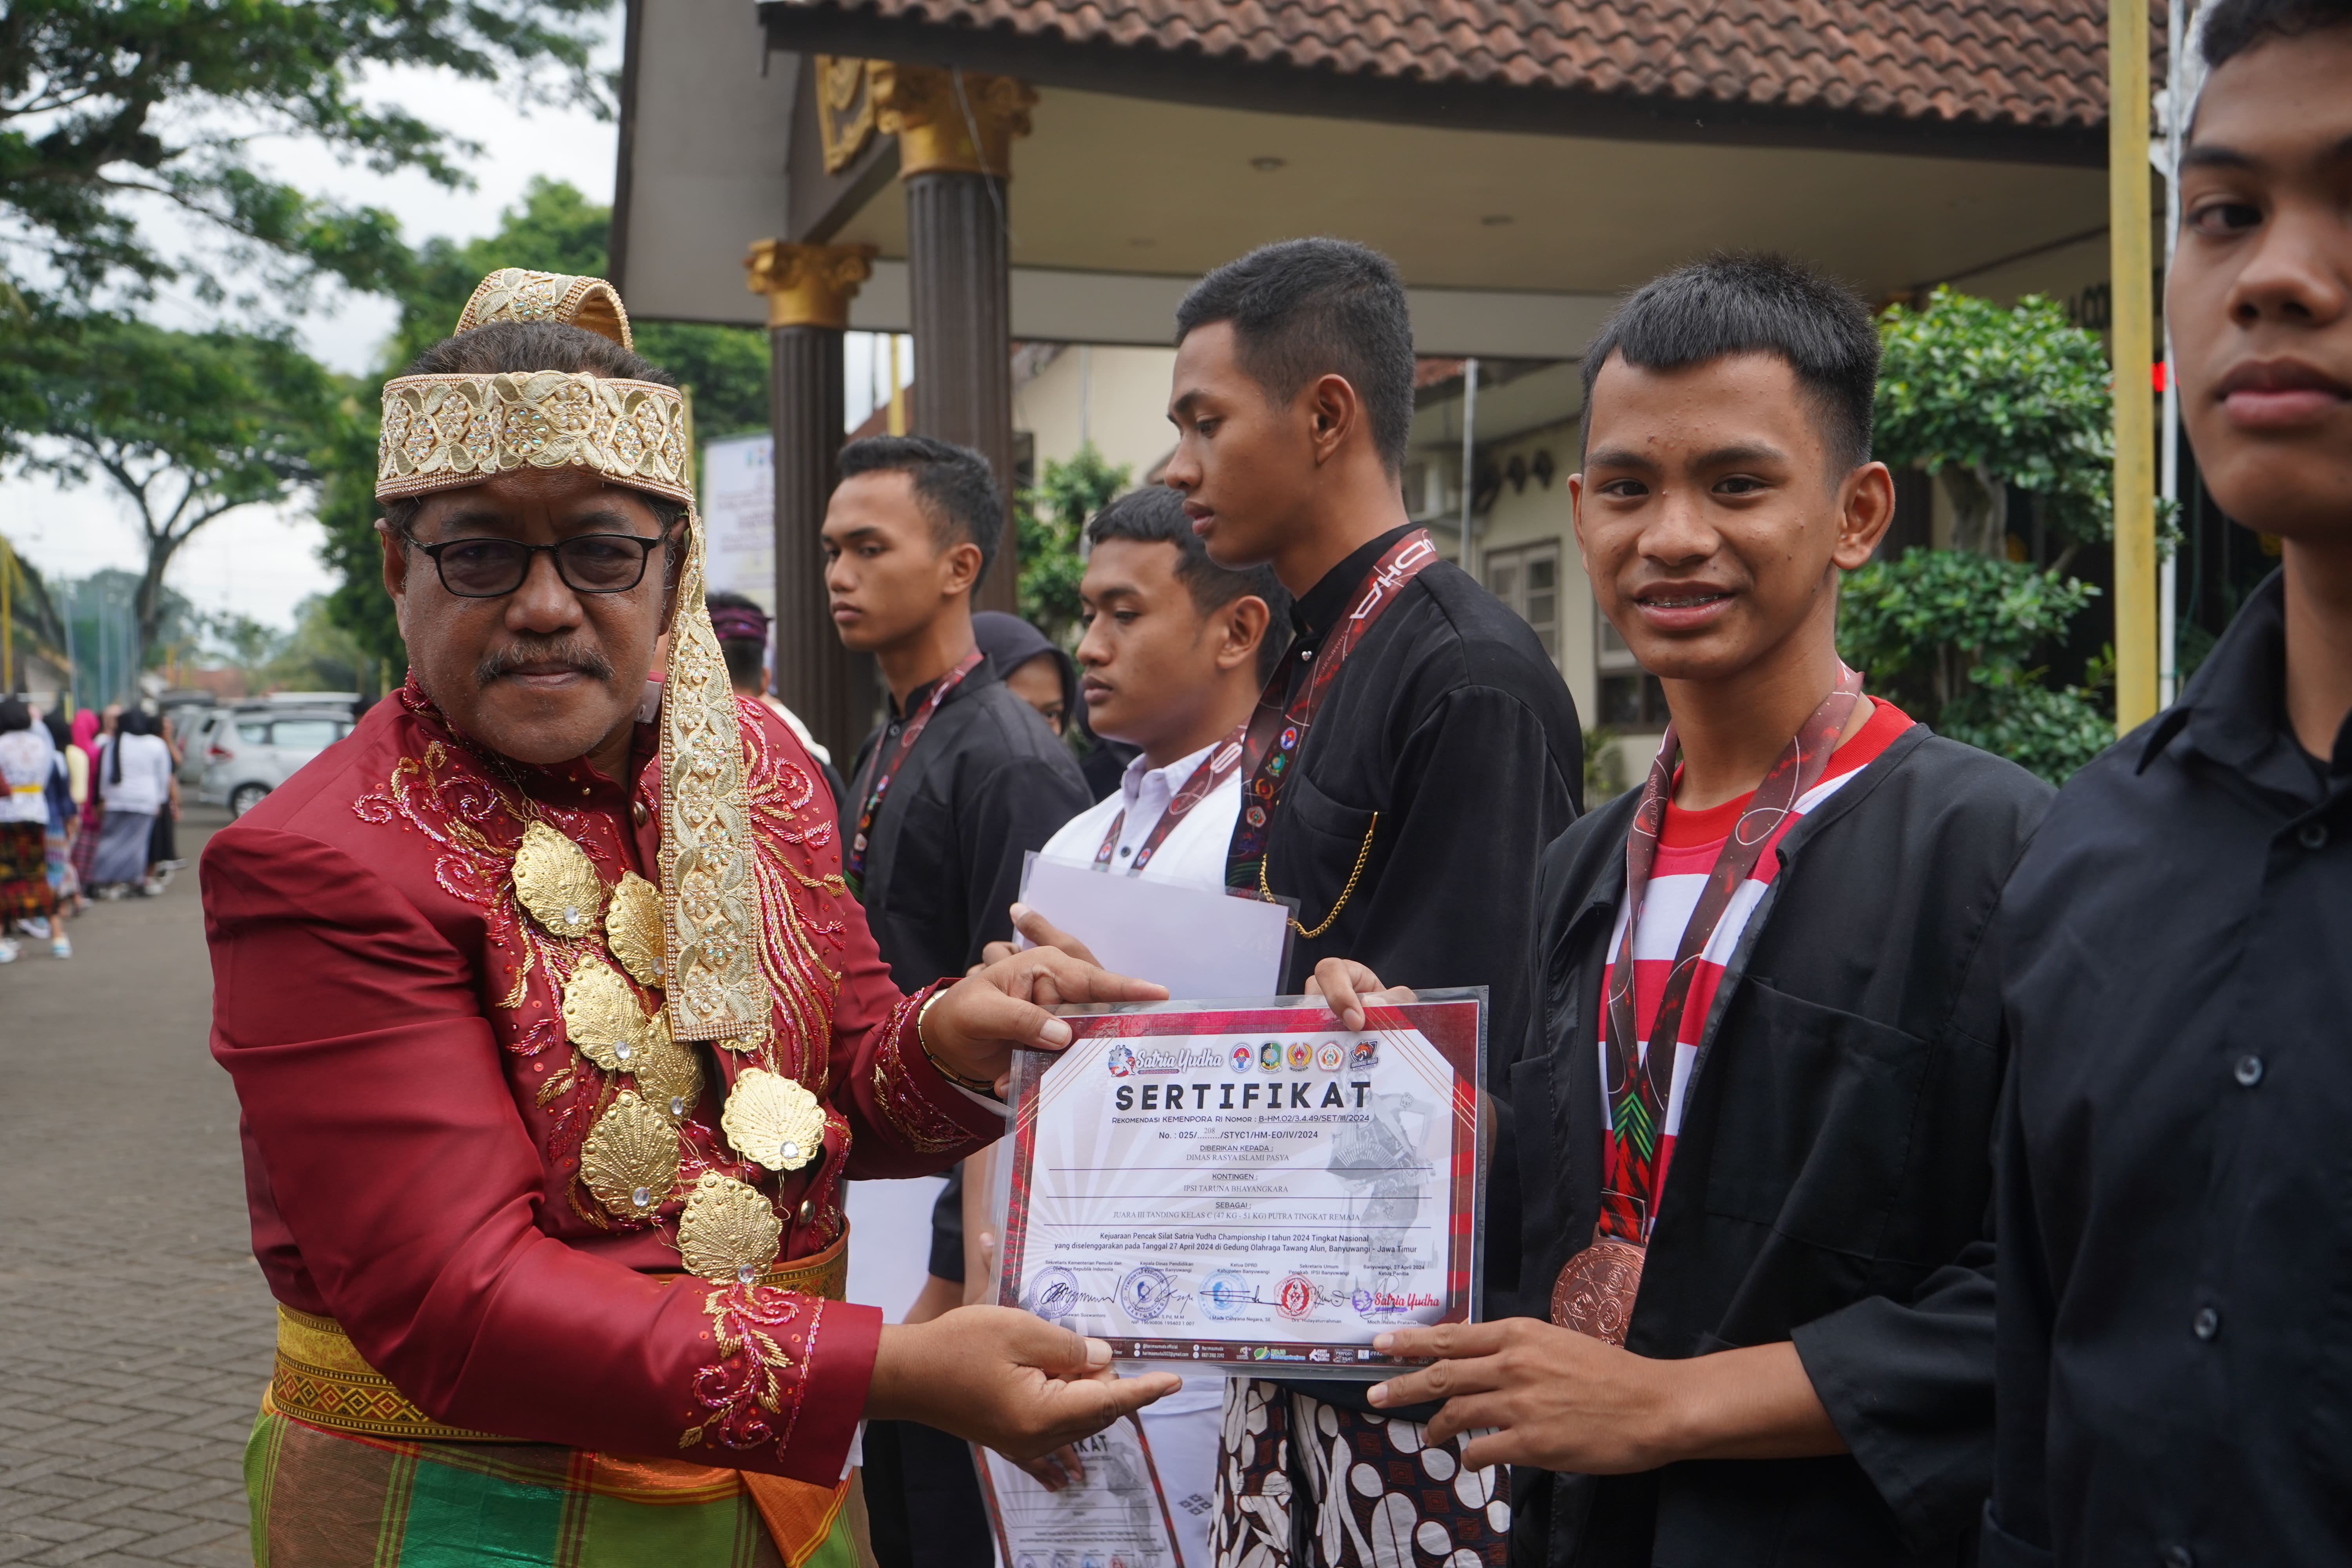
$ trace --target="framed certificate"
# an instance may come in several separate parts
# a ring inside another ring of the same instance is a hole
[[[1174,1525],[1144,1430],[1133,1415],[1074,1445],[1084,1471],[1082,1479],[1052,1492],[1001,1454],[974,1445],[974,1461],[1004,1568],[1185,1568]]]
[[[1293,1376],[1379,1377],[1398,1364],[1370,1347],[1383,1328],[1474,1320],[1481,1275],[1484,988],[1372,1008],[1360,1033],[1341,1029],[1322,998],[1138,1004],[1065,1014],[1076,1037],[1062,1053],[1017,1055],[1008,1158],[1003,1158],[1002,1300],[1110,1343],[1121,1361],[1201,1363]]]

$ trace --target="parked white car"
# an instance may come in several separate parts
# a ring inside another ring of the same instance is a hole
[[[292,710],[273,706],[240,708],[220,714],[206,731],[197,799],[207,804],[226,805],[233,816],[240,816],[352,727],[349,710]]]

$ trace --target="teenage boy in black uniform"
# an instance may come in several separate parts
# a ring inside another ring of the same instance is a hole
[[[1295,641],[1260,701],[1226,872],[1228,886],[1298,899],[1302,916],[1285,986],[1297,991],[1325,956],[1360,960],[1402,985],[1488,985],[1497,1076],[1530,1015],[1533,878],[1538,850],[1573,819],[1582,769],[1574,703],[1530,629],[1471,578],[1443,560],[1405,512],[1398,480],[1413,409],[1414,356],[1403,289],[1391,262],[1360,246],[1320,238],[1270,246],[1211,273],[1181,302],[1171,408],[1180,442],[1164,472],[1215,563],[1235,570],[1267,563],[1294,599]],[[1321,1383],[1300,1390],[1231,1382],[1214,1535],[1219,1563],[1370,1564],[1366,1543],[1392,1526],[1399,1498],[1456,1551],[1498,1552],[1509,1514],[1492,1474],[1457,1476],[1454,1454],[1423,1456],[1411,1423],[1373,1418],[1356,1386]],[[1488,1281],[1508,1289],[1514,1263],[1507,1246],[1489,1250]],[[1510,1213],[1510,1183],[1502,1181],[1489,1212]]]
[[[1007,688],[974,644],[970,600],[1001,538],[1003,502],[984,458],[972,450],[921,437],[878,437],[845,447],[822,533],[830,609],[845,646],[873,654],[889,693],[888,715],[863,744],[853,767],[840,825],[845,872],[896,980],[913,986],[967,971],[989,941],[1007,938],[1024,857],[1091,800],[1075,761],[1037,711]],[[865,1477],[875,1548],[883,1568],[959,1568],[988,1559],[992,1541],[966,1444],[916,1423],[891,1422],[866,1428]],[[936,1209],[927,1285],[908,1318],[918,1321],[961,1304],[961,1188],[951,1181]]]
[[[2202,52],[2211,68],[2188,135],[2166,309],[2185,421],[2205,486],[2230,519],[2281,541],[2282,565],[2247,602],[2173,706],[2070,780],[2007,892],[2000,926],[2014,1070],[2000,1147],[1998,1476],[1983,1547],[1986,1564],[2316,1565],[2352,1563],[2352,0],[2221,0],[2204,10]]]
[[[1575,825],[1543,858],[1542,1025],[1512,1078],[1527,1212],[1520,1291],[1528,1319],[1382,1336],[1383,1348],[1449,1358],[1374,1391],[1378,1404],[1447,1396],[1432,1436],[1491,1427],[1465,1458],[1520,1467],[1513,1563],[1597,1567],[1965,1563],[1990,1475],[1993,1360],[1990,1142],[2001,1074],[1997,979],[1982,942],[2002,882],[2046,805],[2050,788],[2008,763],[1933,734],[1862,691],[1832,641],[1841,572],[1866,562],[1891,520],[1891,477],[1868,457],[1878,341],[1866,307],[1850,292],[1782,259],[1727,256],[1677,269],[1643,288],[1612,316],[1585,359],[1587,451],[1571,486],[1580,550],[1601,610],[1664,689],[1673,725],[1646,784]]]

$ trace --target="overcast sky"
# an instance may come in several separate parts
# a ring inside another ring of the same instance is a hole
[[[450,193],[420,175],[384,176],[341,164],[317,147],[278,145],[265,154],[278,172],[306,189],[393,211],[412,244],[435,235],[464,239],[490,232],[535,174],[569,181],[597,204],[611,201],[617,129],[582,111],[518,108],[495,87],[454,80],[421,70],[373,75],[363,88],[370,99],[393,100],[483,145],[485,153],[471,164],[475,188]],[[316,556],[320,532],[304,510],[248,508],[210,523],[178,554],[167,580],[203,610],[239,612],[280,626],[290,626],[297,604],[334,584]],[[43,574],[76,578],[109,565],[138,570],[143,559],[137,529],[123,503],[99,486],[65,489],[43,479],[0,481],[0,529]],[[355,373],[371,366],[394,317],[389,302],[340,291],[300,323],[311,351],[338,370]],[[872,355],[856,342],[848,353],[853,425],[872,405],[863,372]],[[215,318],[184,300],[166,298],[150,313],[165,326],[209,326]],[[607,45],[604,66],[617,65],[617,46]]]

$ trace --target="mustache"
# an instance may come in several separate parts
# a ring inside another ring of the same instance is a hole
[[[488,652],[477,666],[476,676],[478,686],[484,689],[527,665],[550,666],[582,673],[600,681],[609,680],[614,673],[610,661],[593,645],[574,637],[523,638]]]

